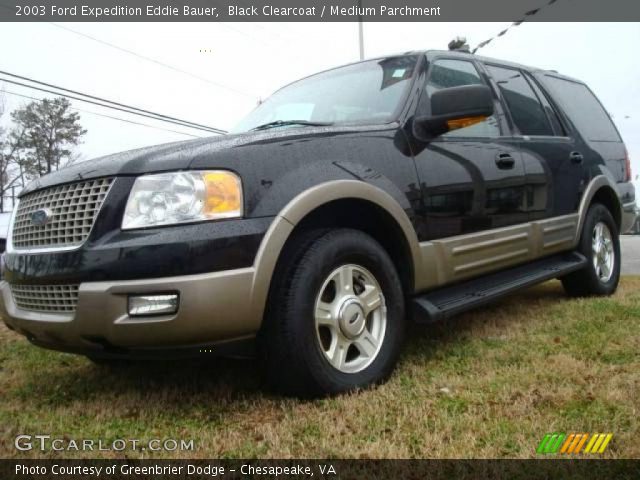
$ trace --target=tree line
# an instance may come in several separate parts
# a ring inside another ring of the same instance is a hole
[[[0,213],[5,211],[5,200],[15,194],[30,181],[72,163],[78,156],[74,154],[73,147],[78,145],[87,131],[80,125],[80,115],[72,110],[71,103],[64,97],[34,101],[10,113],[10,123],[6,128],[0,123]],[[3,97],[0,97],[0,122],[5,112]]]

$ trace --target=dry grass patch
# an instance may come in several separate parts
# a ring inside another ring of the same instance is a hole
[[[226,361],[136,365],[117,372],[94,366],[84,358],[41,350],[29,345],[25,340],[0,326],[0,457],[18,456],[12,445],[15,434],[47,434],[74,439],[159,438],[195,439],[196,451],[153,454],[157,457],[287,457],[310,458],[502,457],[525,458],[535,456],[534,450],[544,434],[551,431],[614,432],[607,458],[640,458],[638,419],[640,371],[640,277],[626,277],[614,298],[569,300],[558,282],[550,282],[510,297],[490,307],[463,315],[448,323],[426,328],[414,327],[398,369],[390,381],[379,388],[330,399],[303,401],[275,397],[261,390],[254,363]],[[56,456],[117,457],[123,455],[112,451],[80,454],[30,452],[30,456]],[[127,452],[128,457],[149,457],[149,452]]]

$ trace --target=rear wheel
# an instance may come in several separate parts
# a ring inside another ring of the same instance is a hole
[[[596,203],[591,206],[586,216],[580,241],[578,251],[587,257],[588,261],[587,265],[581,270],[568,275],[561,279],[566,292],[573,296],[609,295],[615,292],[619,281],[621,260],[619,238],[617,226],[609,210],[601,204]]]
[[[287,264],[279,269],[270,298],[269,312],[261,336],[261,347],[267,379],[271,387],[283,393],[301,396],[315,396],[338,393],[366,387],[384,380],[390,375],[399,355],[404,333],[404,300],[401,284],[393,263],[384,249],[371,237],[357,230],[340,229],[306,234],[286,252]]]

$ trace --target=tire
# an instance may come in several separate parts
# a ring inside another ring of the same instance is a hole
[[[595,203],[589,209],[586,216],[581,237],[577,251],[583,254],[588,260],[588,264],[582,269],[566,276],[561,279],[564,288],[568,295],[575,297],[598,296],[612,295],[616,290],[619,282],[621,259],[618,228],[609,210],[603,204]]]
[[[309,232],[300,236],[284,254],[285,262],[276,273],[272,287],[264,325],[259,340],[265,376],[269,387],[283,394],[301,397],[315,397],[336,394],[363,388],[382,382],[390,376],[397,361],[404,338],[405,324],[404,298],[401,283],[394,265],[386,251],[371,236],[350,228]]]

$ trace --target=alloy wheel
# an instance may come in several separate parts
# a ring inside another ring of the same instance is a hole
[[[373,275],[361,265],[348,264],[339,267],[329,274],[323,283],[315,303],[315,327],[318,343],[325,358],[334,368],[343,373],[356,373],[368,367],[378,355],[384,340],[387,323],[387,309],[381,287]]]
[[[612,277],[615,261],[615,253],[612,235],[610,230],[604,222],[598,222],[594,228],[592,238],[592,259],[595,272],[599,280],[604,283],[608,282]]]

